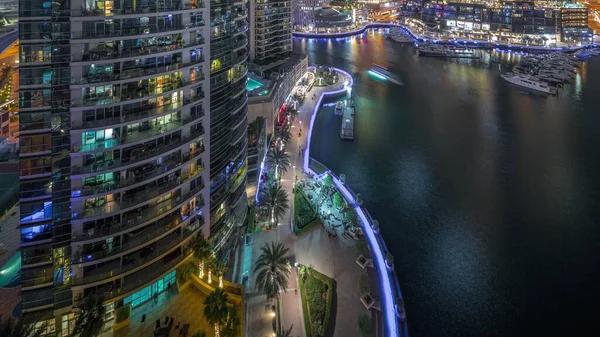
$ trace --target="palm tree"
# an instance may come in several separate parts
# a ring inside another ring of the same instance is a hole
[[[270,216],[272,225],[276,224],[279,218],[283,216],[289,207],[289,199],[287,194],[285,190],[279,185],[273,185],[269,188],[266,188],[261,191],[260,203],[261,211],[268,216]]]
[[[74,327],[73,335],[80,335],[80,337],[95,337],[99,336],[103,329],[105,324],[104,319],[106,311],[103,301],[104,301],[103,297],[93,295],[89,295],[82,301],[79,307],[80,311],[76,319]]]
[[[22,319],[15,319],[10,317],[0,322],[0,336],[5,337],[40,337],[43,331],[43,328],[35,328],[35,324],[25,324]]]
[[[293,324],[288,330],[285,330],[280,328],[276,335],[276,337],[289,337],[291,336],[291,332],[293,328]]]
[[[285,144],[289,143],[289,141],[291,141],[292,136],[288,129],[281,128],[277,128],[275,131],[275,136],[277,140]]]
[[[256,282],[258,289],[266,294],[268,298],[273,298],[277,296],[281,290],[286,290],[288,283],[288,279],[291,272],[291,268],[288,256],[287,257],[288,249],[280,242],[272,242],[264,245],[261,249],[261,254],[258,259],[254,271],[257,275]]]
[[[275,175],[277,180],[279,174],[279,170],[283,171],[287,171],[291,165],[290,158],[288,154],[283,150],[275,148],[270,150],[267,155],[267,163],[271,166],[275,167]]]
[[[200,234],[198,236],[198,240],[195,246],[194,251],[194,256],[198,259],[199,263],[199,275],[202,279],[204,276],[205,261],[207,261],[212,255],[212,248],[210,243]]]
[[[215,329],[215,336],[219,336],[220,332],[220,326],[226,321],[228,313],[227,300],[227,293],[221,288],[215,288],[215,290],[208,296],[204,302],[204,315],[210,324],[214,325]]]
[[[225,323],[221,332],[223,337],[238,337],[241,323],[240,318],[238,313],[238,309],[235,305],[231,307],[229,307],[228,312],[227,320]]]

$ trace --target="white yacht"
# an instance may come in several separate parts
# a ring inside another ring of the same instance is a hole
[[[502,79],[508,82],[516,85],[522,87],[536,91],[541,92],[552,95],[555,95],[557,91],[556,88],[550,86],[546,83],[534,77],[521,74],[507,73],[500,75]]]

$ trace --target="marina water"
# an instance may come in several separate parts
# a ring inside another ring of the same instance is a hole
[[[556,98],[532,96],[502,81],[499,75],[520,59],[518,54],[483,53],[480,60],[448,60],[416,57],[414,49],[385,39],[383,34],[371,32],[362,36],[331,41],[295,39],[295,49],[309,55],[309,63],[339,67],[355,77],[356,120],[354,141],[340,140],[340,116],[334,116],[333,106],[323,108],[315,123],[311,155],[337,173],[346,175],[349,186],[362,196],[369,211],[380,223],[382,233],[395,259],[405,302],[411,335],[419,337],[444,336],[548,336],[597,335],[599,330],[600,235],[600,59],[593,59],[582,65],[577,78],[563,89]],[[402,77],[404,87],[376,80],[366,72],[374,63],[384,66]]]

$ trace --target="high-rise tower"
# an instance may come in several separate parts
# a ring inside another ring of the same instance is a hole
[[[88,294],[104,295],[109,315],[115,307],[131,303],[135,307],[175,282],[175,269],[192,257],[192,242],[197,235],[211,236],[212,241],[227,241],[221,223],[230,223],[231,210],[242,198],[246,178],[239,179],[245,162],[246,102],[245,81],[247,54],[243,3],[203,2],[195,0],[106,0],[102,1],[62,0],[51,2],[20,0],[19,34],[20,42],[20,152],[22,285],[23,313],[27,317],[48,323],[48,329],[69,329],[73,308]]]
[[[250,2],[250,38],[251,42],[250,49],[250,61],[260,69],[268,68],[285,62],[290,56],[292,52],[292,1],[288,0],[258,0]]]

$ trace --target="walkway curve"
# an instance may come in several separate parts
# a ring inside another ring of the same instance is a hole
[[[355,209],[360,220],[360,223],[374,257],[374,262],[380,283],[382,311],[386,328],[385,336],[408,337],[408,329],[406,321],[397,311],[395,302],[397,297],[402,298],[402,295],[400,291],[398,278],[393,268],[388,268],[385,261],[385,257],[388,252],[387,248],[380,234],[375,232],[372,226],[372,220],[368,212],[356,203],[356,196],[352,190],[333,173],[329,171],[333,177],[333,181],[336,186],[342,193],[346,199]],[[309,167],[310,157],[310,149],[312,133],[315,120],[323,99],[329,96],[334,96],[342,94],[346,92],[346,86],[351,87],[353,84],[352,76],[343,70],[336,68],[331,68],[348,77],[350,82],[340,88],[341,89],[321,93],[313,111],[311,118],[307,136],[307,144],[303,160],[303,170],[308,173],[317,174]]]
[[[401,28],[410,34],[415,39],[419,41],[442,41],[442,40],[425,37],[417,35],[407,26],[395,23],[382,23],[367,23],[358,29],[345,32],[333,33],[325,33],[293,32],[293,37],[313,39],[331,39],[355,36],[364,34],[366,30],[377,28],[386,28],[397,27]],[[469,45],[473,47],[480,48],[492,49],[496,48],[506,50],[516,50],[525,51],[529,50],[546,51],[562,51],[569,50],[574,51],[588,48],[599,47],[600,44],[586,44],[576,47],[557,47],[553,48],[536,46],[519,45],[494,42],[490,42],[474,40],[455,39],[442,42],[457,45]]]

